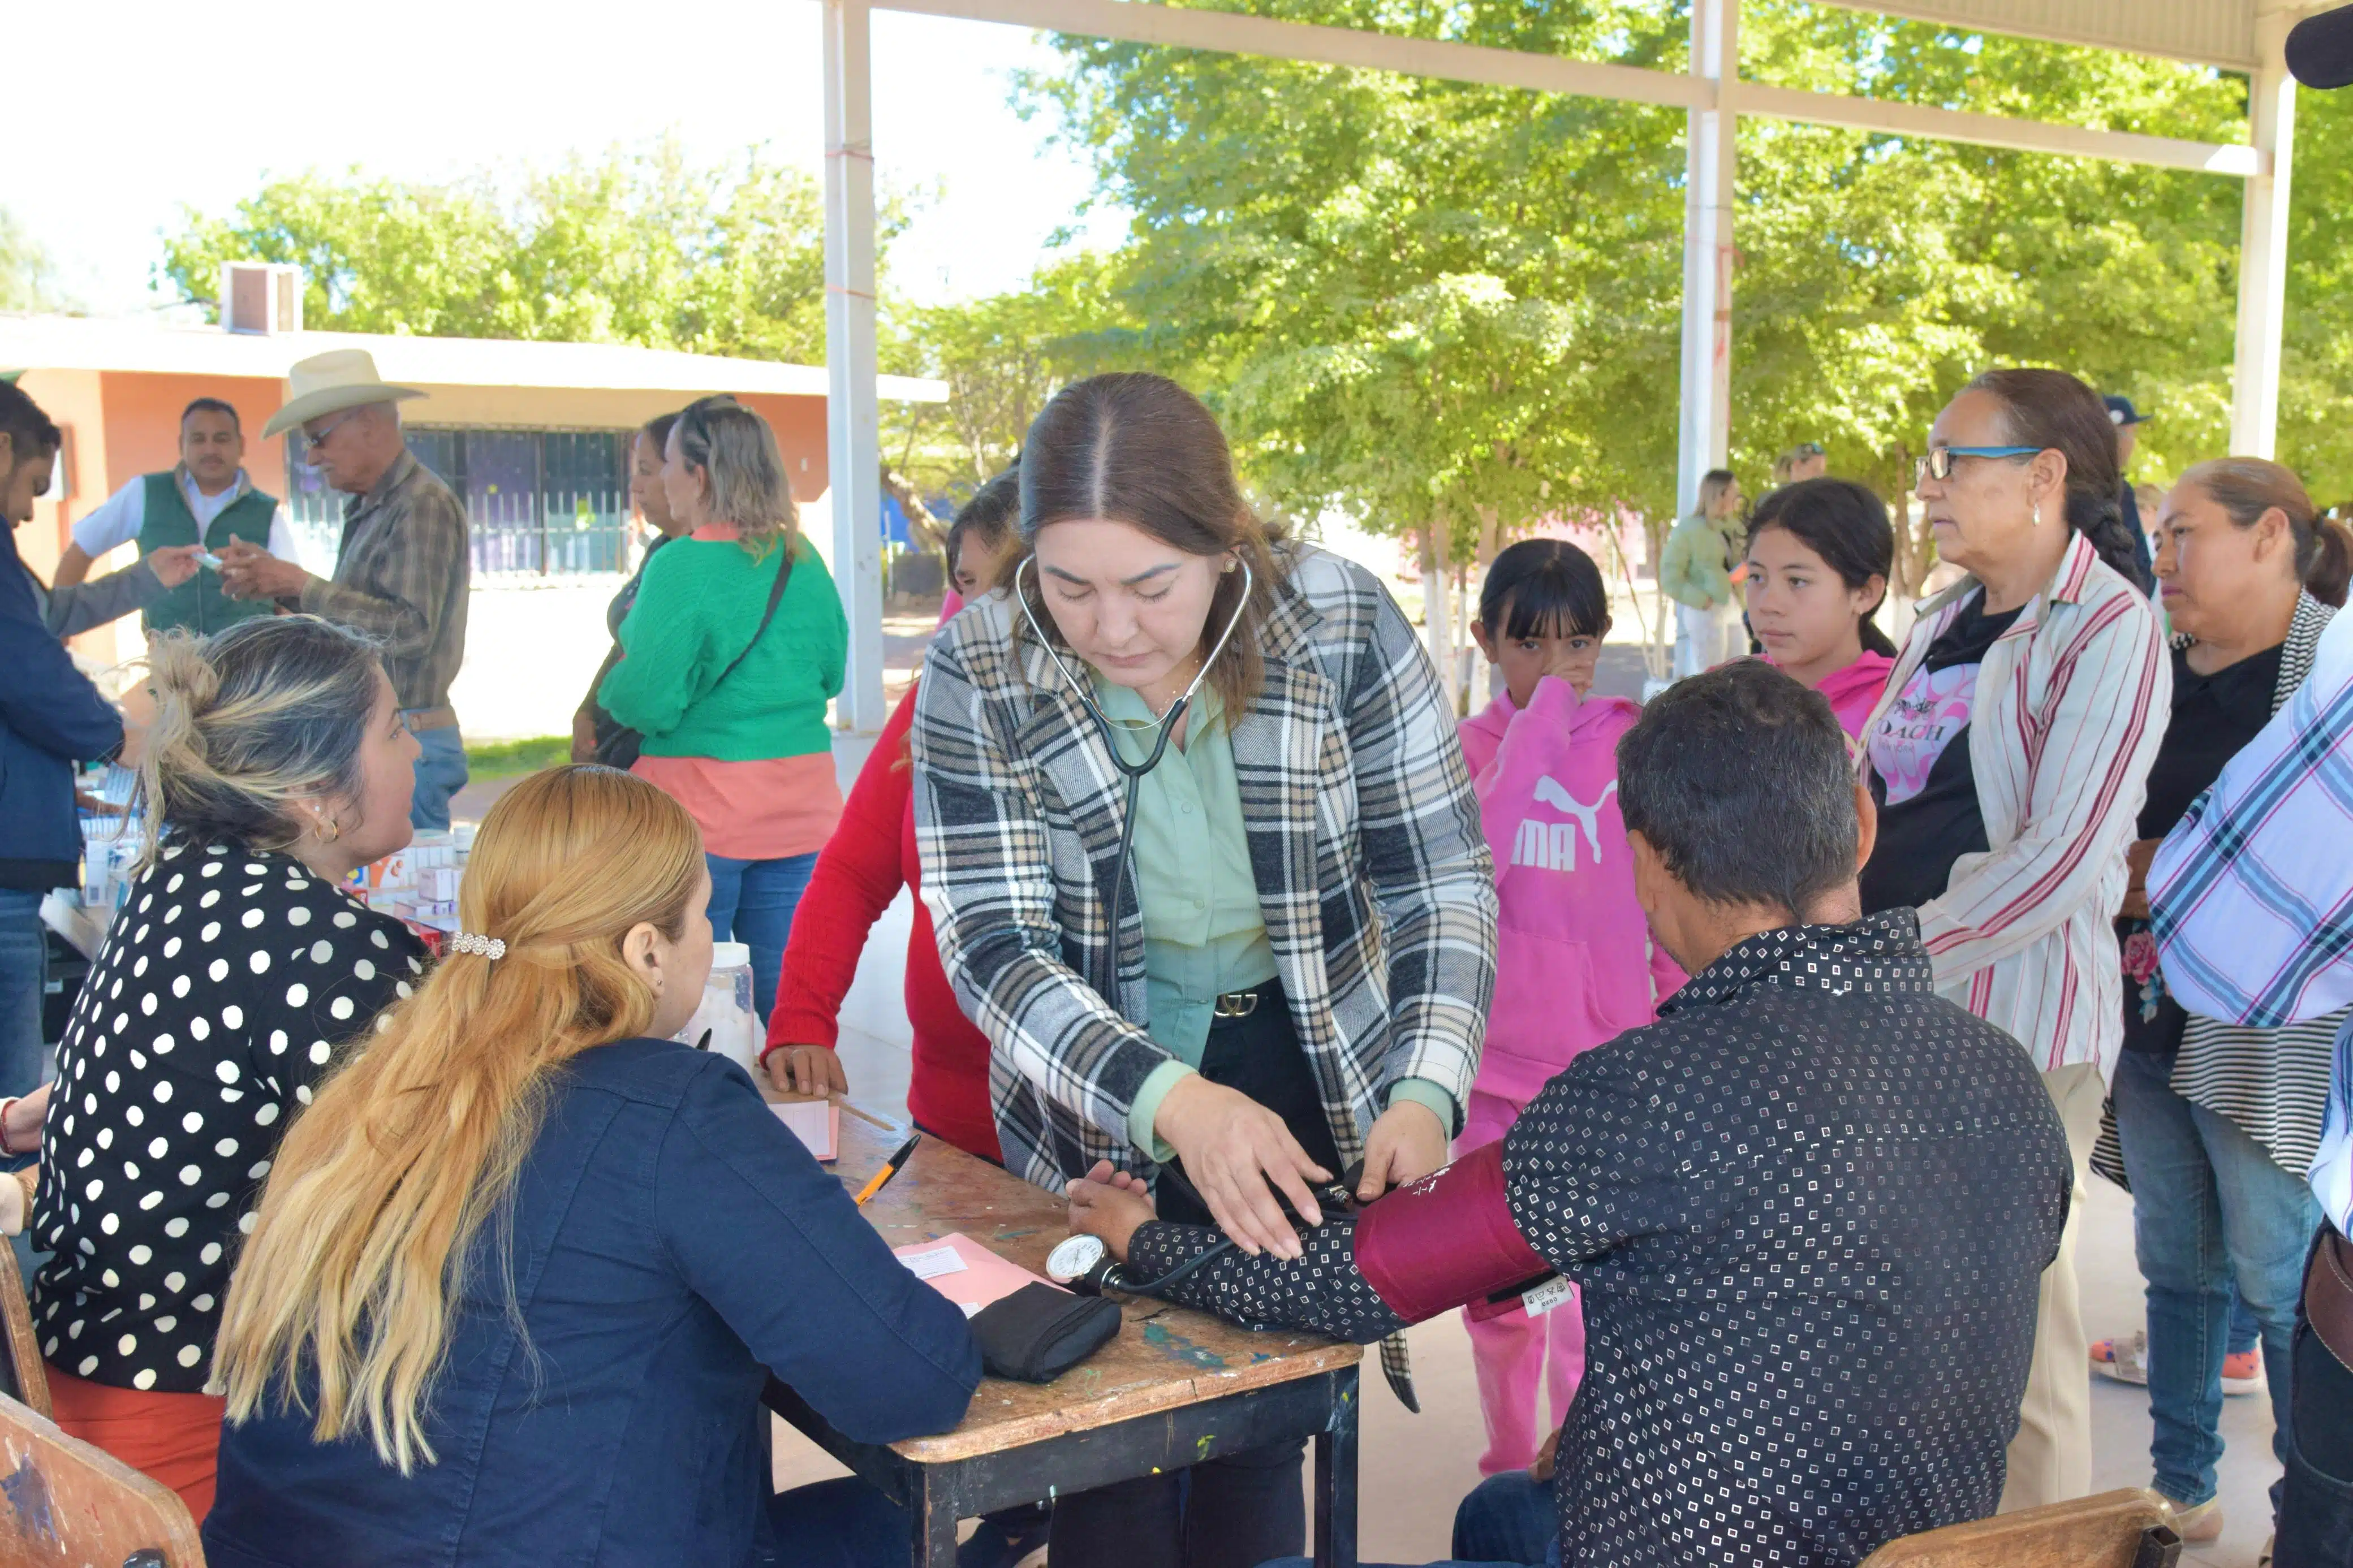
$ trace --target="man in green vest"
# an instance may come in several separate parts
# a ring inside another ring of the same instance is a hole
[[[82,582],[95,559],[134,539],[142,560],[158,548],[200,544],[216,555],[234,540],[243,540],[285,560],[300,559],[283,505],[253,487],[241,465],[245,444],[235,407],[217,398],[199,397],[184,409],[180,426],[181,463],[174,469],[136,478],[72,527],[72,542],[62,554],[54,581],[59,588]],[[239,601],[224,595],[218,574],[207,568],[148,605],[143,617],[149,632],[184,627],[202,635],[276,608],[267,601]]]

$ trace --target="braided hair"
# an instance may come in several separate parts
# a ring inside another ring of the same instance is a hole
[[[1973,379],[1964,390],[1988,393],[2004,405],[2006,434],[2012,444],[2058,451],[2067,461],[2063,513],[2069,527],[2087,539],[2105,563],[2146,593],[2149,588],[2131,531],[2123,521],[2121,466],[2116,430],[2104,400],[2079,378],[2060,370],[2039,368],[2007,368],[1989,371]]]

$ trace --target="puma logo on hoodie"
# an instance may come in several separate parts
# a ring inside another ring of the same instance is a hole
[[[1556,870],[1576,870],[1578,861],[1577,829],[1580,826],[1597,868],[1602,863],[1602,843],[1597,818],[1618,786],[1614,778],[1609,782],[1590,805],[1577,800],[1549,774],[1537,777],[1533,792],[1535,801],[1573,816],[1573,822],[1560,823],[1525,817],[1519,825],[1511,863]]]

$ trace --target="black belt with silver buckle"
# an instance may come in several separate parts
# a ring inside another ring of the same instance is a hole
[[[1224,993],[1217,996],[1213,1004],[1214,1016],[1222,1019],[1238,1019],[1249,1017],[1255,1012],[1261,1000],[1261,992],[1256,990]]]

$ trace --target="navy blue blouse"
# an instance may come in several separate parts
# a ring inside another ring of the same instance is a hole
[[[511,1266],[523,1332],[509,1317],[496,1252],[501,1226],[485,1226],[453,1314],[447,1361],[428,1404],[426,1429],[438,1459],[406,1478],[379,1461],[364,1436],[316,1445],[308,1417],[277,1408],[223,1432],[216,1500],[203,1532],[214,1568],[312,1568],[316,1565],[748,1564],[767,1552],[762,1389],[771,1371],[848,1436],[875,1444],[947,1428],[960,1419],[981,1374],[980,1358],[960,1310],[905,1268],[733,1063],[668,1041],[633,1039],[584,1052],[564,1069],[512,1200]]]

